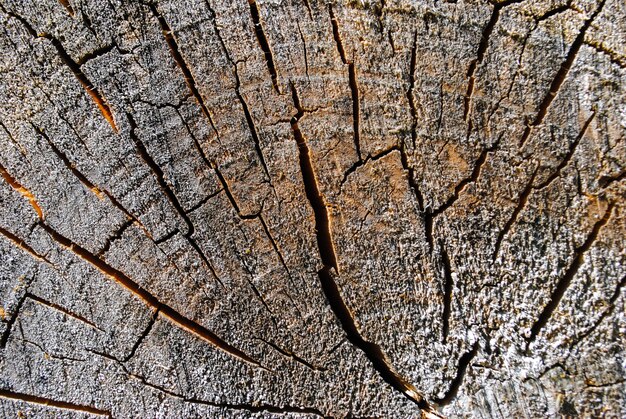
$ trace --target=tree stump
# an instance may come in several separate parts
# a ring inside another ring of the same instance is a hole
[[[2,417],[503,417],[626,417],[624,285],[626,281],[626,8],[623,0],[456,0],[188,0],[0,0],[0,50],[0,410]]]

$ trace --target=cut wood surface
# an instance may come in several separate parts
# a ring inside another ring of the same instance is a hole
[[[626,9],[625,0],[154,0],[0,0],[0,417],[44,417],[362,417],[409,418],[626,417],[626,317],[623,288],[626,281]]]

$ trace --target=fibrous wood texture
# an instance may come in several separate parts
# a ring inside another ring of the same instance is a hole
[[[474,0],[452,2],[419,0],[158,0],[0,0],[0,375],[0,412],[3,417],[465,417],[626,416],[624,338],[626,119],[626,5],[623,0]]]

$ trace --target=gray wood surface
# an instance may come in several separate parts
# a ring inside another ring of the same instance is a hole
[[[626,417],[624,285],[626,281],[626,3],[622,0],[436,0],[158,0],[0,0],[0,417],[485,417]]]

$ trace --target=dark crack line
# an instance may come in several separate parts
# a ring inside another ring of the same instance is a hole
[[[356,69],[354,61],[347,59],[339,31],[338,21],[335,16],[332,8],[332,4],[328,4],[329,14],[333,31],[333,34],[340,57],[344,65],[348,67],[348,72],[349,86],[352,100],[353,126],[353,140],[358,159],[360,161],[362,161],[360,142],[360,103]]]
[[[296,21],[297,26],[301,41],[303,45],[303,56],[305,67],[305,73],[307,77],[307,78],[310,82],[309,72],[308,55],[308,54],[306,42],[300,26],[299,21]]]
[[[497,259],[503,240],[517,220],[517,218],[526,205],[533,190],[533,183],[540,165],[537,165],[526,186],[519,196],[517,204],[513,212],[503,227],[498,234],[494,247],[492,258],[492,262]]]
[[[451,313],[452,297],[454,284],[453,282],[451,265],[449,256],[445,248],[443,241],[440,241],[441,260],[443,265],[444,280],[442,322],[443,323],[442,330],[442,343],[446,345],[449,331],[449,326]]]
[[[310,370],[322,372],[327,371],[327,369],[322,367],[318,367],[314,365],[290,351],[288,351],[282,348],[270,341],[257,336],[256,338],[271,347],[285,357],[293,359],[294,361],[303,365]]]
[[[457,374],[449,386],[448,390],[442,398],[435,399],[435,402],[442,406],[448,405],[457,395],[467,371],[468,368],[471,362],[478,352],[479,346],[478,342],[475,342],[471,350],[465,353],[460,357],[457,368]]]
[[[48,259],[45,256],[38,253],[21,239],[9,231],[0,226],[0,234],[4,236],[16,246],[20,250],[24,251],[37,260],[44,262],[50,265],[50,266],[55,267],[55,265]]]
[[[126,230],[133,224],[133,220],[128,220],[122,224],[118,230],[111,236],[107,239],[104,245],[96,255],[98,257],[102,259],[106,253],[110,250],[111,245],[116,241],[120,239]]]
[[[447,201],[437,208],[433,210],[429,208],[424,208],[424,215],[425,235],[430,248],[431,250],[433,247],[433,224],[434,218],[441,214],[453,205],[458,199],[465,188],[470,184],[477,182],[480,176],[482,168],[486,162],[488,154],[495,152],[497,149],[500,139],[496,143],[482,151],[475,163],[471,174],[462,180],[455,186],[453,195],[449,197]]]
[[[102,331],[103,330],[94,323],[86,318],[78,314],[74,313],[66,308],[60,305],[50,301],[44,299],[29,292],[26,292],[25,297],[35,302],[53,309],[68,316],[84,323],[95,329]]]
[[[0,389],[0,397],[7,399],[15,400],[30,403],[53,407],[61,409],[90,414],[109,417],[112,417],[111,413],[108,411],[89,406],[72,403],[28,394],[24,393],[16,392],[6,389]]]
[[[194,97],[201,108],[202,111],[208,120],[219,142],[219,134],[209,110],[205,103],[204,99],[198,89],[197,84],[189,67],[180,52],[178,44],[166,20],[158,11],[155,5],[151,4],[149,6],[152,13],[158,20],[162,33],[169,48],[171,54],[175,62],[183,74],[186,85]]]
[[[279,94],[281,94],[278,83],[278,78],[273,56],[269,43],[260,20],[259,8],[255,0],[248,0],[251,16],[254,26],[255,33],[260,46],[263,51],[274,89]]]
[[[355,321],[350,311],[342,297],[338,286],[333,277],[333,272],[339,272],[331,235],[330,220],[326,204],[320,191],[307,142],[299,128],[298,121],[304,114],[295,86],[291,83],[292,97],[297,112],[291,122],[292,130],[298,147],[300,167],[306,196],[313,211],[315,219],[316,236],[319,252],[323,267],[318,271],[318,275],[322,289],[331,309],[340,323],[349,341],[363,352],[383,379],[395,389],[417,404],[419,408],[432,414],[436,413],[434,409],[426,399],[418,392],[416,388],[397,373],[393,369],[379,345],[365,340],[360,334]]]
[[[558,93],[568,74],[584,41],[585,35],[594,20],[602,10],[606,0],[600,0],[596,9],[589,19],[585,21],[575,40],[572,44],[568,52],[565,60],[556,74],[551,84],[548,92],[540,105],[536,116],[533,122],[527,126],[520,140],[519,147],[522,148],[530,136],[534,127],[541,125],[554,99]]]
[[[544,308],[531,329],[529,337],[527,339],[527,350],[530,343],[534,341],[543,328],[548,322],[583,263],[585,255],[590,249],[596,240],[603,226],[607,224],[611,216],[614,205],[613,203],[609,203],[606,211],[602,218],[595,223],[590,233],[584,243],[574,249],[574,258],[566,271],[555,286],[548,303]]]
[[[413,150],[416,146],[417,134],[417,116],[414,91],[415,87],[415,76],[417,56],[417,29],[414,33],[413,45],[411,49],[409,71],[409,88],[407,91],[407,99],[409,103],[410,113],[412,121],[411,124],[411,135]]]
[[[30,35],[35,38],[44,38],[51,42],[56,50],[58,55],[61,60],[70,70],[86,92],[87,92],[100,111],[103,116],[111,126],[114,132],[118,132],[110,107],[100,92],[83,73],[78,63],[72,59],[58,39],[47,33],[38,33],[30,24],[26,19],[14,13],[7,11],[0,3],[0,8],[5,14],[18,20],[25,28]]]
[[[205,405],[213,407],[237,410],[246,410],[254,413],[258,412],[281,413],[305,413],[314,414],[321,417],[326,417],[321,412],[316,409],[304,407],[286,406],[281,407],[262,404],[235,404],[212,402],[182,395],[150,382],[144,377],[138,374],[132,372],[118,359],[111,355],[102,352],[94,351],[89,351],[95,354],[118,364],[129,377],[140,381],[145,385],[174,398],[179,399],[187,403]]]
[[[467,72],[468,84],[467,91],[464,100],[464,120],[467,122],[469,118],[475,81],[475,73],[478,66],[482,63],[484,56],[489,44],[489,39],[499,19],[500,10],[504,7],[502,3],[494,5],[491,17],[483,31],[475,59],[471,62]]]
[[[0,350],[5,348],[14,325],[16,321],[24,302],[26,298],[26,293],[20,299],[17,304],[13,312],[13,314],[6,323],[6,329],[0,337]]]
[[[575,152],[578,145],[588,129],[596,114],[595,110],[591,115],[586,121],[580,131],[578,135],[575,139],[570,146],[568,151],[563,158],[553,173],[544,181],[540,184],[532,188],[538,190],[545,188],[548,186],[561,175],[562,170],[568,165]]]
[[[207,0],[206,3],[207,7],[212,16],[214,23],[214,30],[223,51],[227,59],[233,67],[233,74],[235,78],[235,93],[241,105],[248,128],[254,143],[255,150],[264,172],[267,177],[271,187],[273,187],[269,170],[262,151],[261,144],[257,128],[247,103],[241,92],[241,83],[238,71],[237,62],[234,61],[229,52],[224,41],[216,21],[216,13]],[[253,7],[251,2],[250,7]]]
[[[128,362],[135,354],[143,342],[147,337],[155,324],[159,314],[159,309],[157,308],[151,317],[149,322],[147,326],[136,341],[130,351],[120,362]]]
[[[626,285],[626,276],[624,276],[619,283],[613,293],[608,302],[609,306],[605,311],[603,311],[599,317],[592,326],[579,335],[577,335],[575,340],[570,346],[570,350],[572,349],[579,343],[585,339],[595,331],[604,320],[606,317],[611,316],[615,308],[615,304],[620,296],[622,288]]]
[[[365,166],[369,162],[378,160],[386,156],[395,151],[399,152],[402,167],[407,173],[407,180],[412,191],[417,201],[419,210],[423,212],[423,197],[415,180],[415,172],[408,162],[408,157],[403,143],[401,146],[395,145],[375,155],[368,154],[365,159],[355,162],[344,174],[340,184],[340,191],[346,182],[349,176],[355,172],[361,167]]]
[[[183,235],[187,241],[202,260],[204,264],[208,267],[216,281],[224,288],[224,284],[217,275],[215,270],[205,254],[199,246],[194,238],[192,237],[195,231],[194,225],[176,196],[174,192],[168,184],[162,170],[149,154],[145,146],[136,133],[137,125],[131,114],[127,112],[127,117],[130,127],[129,135],[135,146],[139,155],[150,168],[158,183],[162,191],[165,195],[187,227],[187,231]]]
[[[608,188],[610,185],[616,182],[620,182],[626,178],[626,170],[625,170],[620,173],[614,176],[601,176],[598,181],[599,186],[604,189]]]

